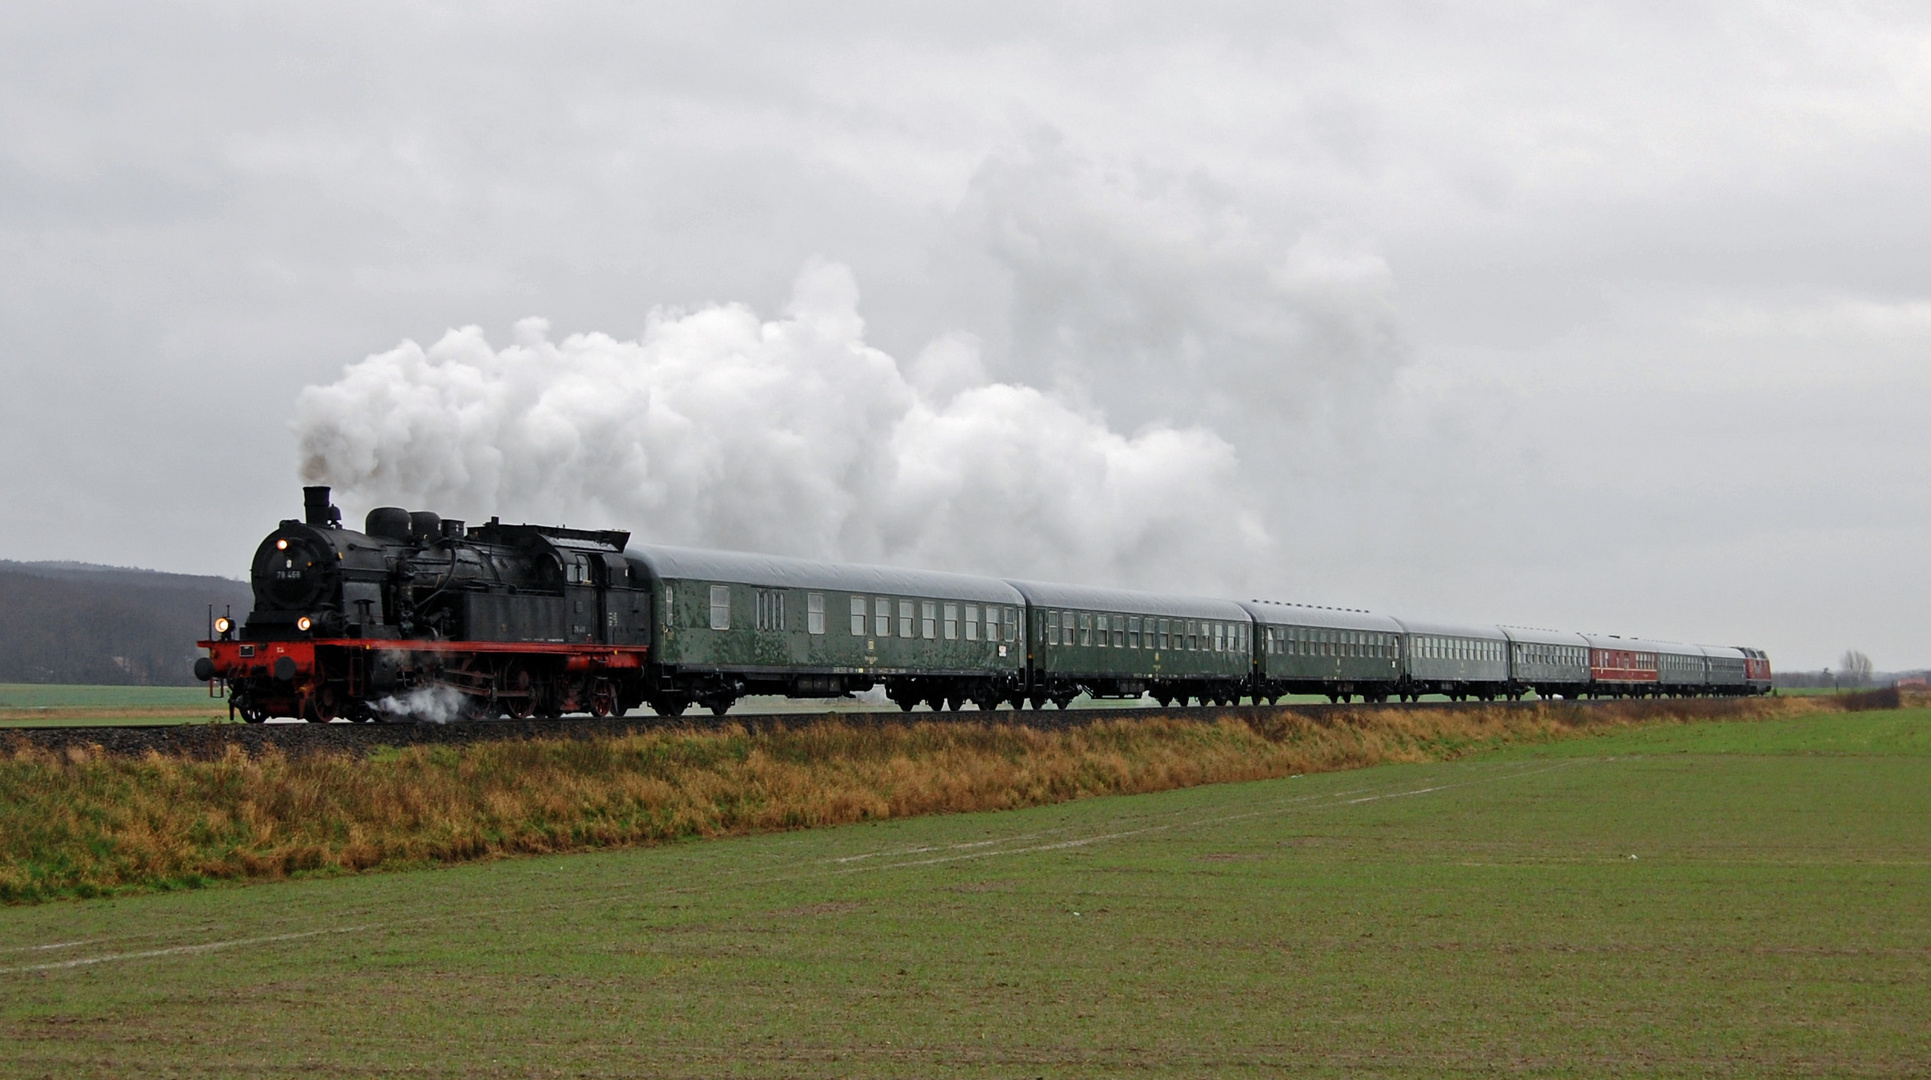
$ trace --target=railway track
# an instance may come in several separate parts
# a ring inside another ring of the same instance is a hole
[[[542,721],[482,720],[444,724],[424,723],[368,724],[249,724],[231,723],[22,727],[0,732],[0,747],[27,746],[56,751],[77,747],[119,756],[140,756],[150,752],[204,758],[220,757],[232,747],[253,755],[273,749],[291,755],[325,752],[367,754],[379,748],[421,745],[460,745],[499,740],[551,738],[595,738],[662,730],[715,730],[736,725],[751,730],[795,728],[833,719],[849,724],[897,724],[927,722],[996,722],[1050,730],[1071,728],[1109,720],[1166,718],[1266,720],[1286,716],[1327,719],[1362,710],[1465,710],[1494,707],[1529,708],[1539,704],[1592,705],[1596,702],[1441,702],[1376,704],[1304,704],[1220,706],[1179,709],[1089,707],[1063,710],[1002,710],[990,715],[979,712],[800,711],[664,717],[649,714],[600,718],[577,716]]]

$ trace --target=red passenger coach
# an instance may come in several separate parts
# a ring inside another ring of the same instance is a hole
[[[1617,638],[1585,637],[1590,646],[1590,675],[1592,691],[1599,695],[1622,696],[1645,696],[1656,692],[1660,679],[1658,653],[1640,643]]]

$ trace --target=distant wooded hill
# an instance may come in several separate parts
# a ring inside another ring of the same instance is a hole
[[[249,586],[236,580],[72,563],[25,563],[0,560],[0,682],[142,685],[193,685],[192,664],[200,653],[194,643],[206,636],[208,604],[218,612],[230,607],[238,618],[253,606]]]

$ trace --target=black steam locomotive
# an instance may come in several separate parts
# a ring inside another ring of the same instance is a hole
[[[227,682],[232,707],[251,722],[274,716],[368,720],[392,716],[468,716],[490,711],[521,717],[588,711],[601,715],[641,704],[648,643],[648,598],[623,555],[629,534],[487,523],[470,529],[463,521],[387,507],[371,510],[360,533],[343,528],[327,487],[308,487],[304,520],[286,520],[260,544],[251,569],[256,606],[239,628],[226,616],[216,620],[196,675]]]

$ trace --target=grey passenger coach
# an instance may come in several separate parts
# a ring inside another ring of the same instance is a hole
[[[1489,701],[1506,694],[1509,680],[1509,639],[1498,627],[1469,626],[1398,619],[1404,633],[1404,679],[1401,693],[1404,700],[1416,700],[1424,694],[1442,694],[1459,701],[1472,697]]]
[[[1511,660],[1510,697],[1515,698],[1531,690],[1541,697],[1579,698],[1587,691],[1590,679],[1589,647],[1585,638],[1577,633],[1504,626],[1500,628],[1510,641]]]

